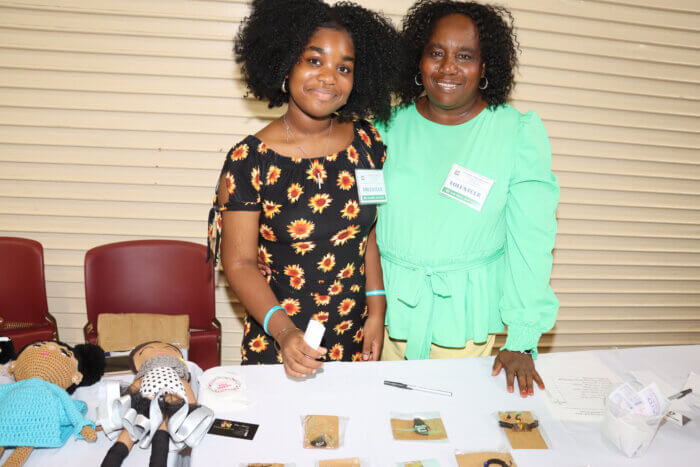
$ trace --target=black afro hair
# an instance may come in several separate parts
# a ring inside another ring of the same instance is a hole
[[[80,386],[89,386],[99,381],[104,373],[106,362],[104,350],[99,346],[91,344],[79,344],[74,347],[73,351],[79,363],[78,369],[83,376]]]
[[[14,346],[12,340],[6,337],[0,337],[0,364],[4,364],[16,358]]]
[[[424,48],[430,38],[435,24],[440,18],[452,14],[462,14],[472,18],[478,30],[482,61],[485,65],[485,76],[488,81],[488,88],[479,92],[491,109],[506,103],[514,87],[514,77],[518,64],[519,45],[513,26],[513,18],[509,10],[500,6],[468,2],[445,0],[420,0],[409,9],[403,20],[402,36],[406,50],[406,58],[398,93],[403,105],[408,105],[422,93],[423,88],[416,85],[414,79],[419,70],[419,65]]]
[[[269,102],[269,107],[276,107],[288,102],[288,95],[281,90],[283,81],[299,58],[312,35],[321,27],[346,30],[352,38],[355,54],[355,64],[353,89],[345,106],[338,110],[338,119],[345,120],[373,116],[375,120],[386,121],[391,117],[392,92],[398,87],[399,64],[403,55],[400,37],[387,18],[349,2],[339,2],[332,6],[318,0],[253,0],[251,14],[242,23],[234,44],[236,60],[240,64],[245,83],[255,97]]]

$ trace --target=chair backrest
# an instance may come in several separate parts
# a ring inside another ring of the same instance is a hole
[[[48,310],[44,271],[43,249],[41,243],[29,239],[13,237],[0,237],[0,316],[9,321],[40,323],[46,323],[46,317]]]
[[[135,313],[186,314],[190,316],[190,328],[210,329],[215,313],[213,261],[206,262],[207,250],[205,246],[189,242],[166,240],[142,240],[108,244],[91,249],[85,255],[85,283],[88,320],[96,327],[98,313]]]

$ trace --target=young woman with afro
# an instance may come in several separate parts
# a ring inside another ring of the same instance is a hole
[[[251,15],[244,20],[235,42],[235,53],[246,84],[256,98],[268,101],[271,108],[288,103],[285,114],[235,145],[225,159],[209,221],[210,248],[222,262],[229,284],[246,309],[242,347],[242,364],[283,363],[288,375],[301,378],[316,372],[324,360],[378,360],[383,342],[385,301],[382,295],[366,296],[364,292],[383,289],[379,256],[374,231],[376,204],[359,204],[355,169],[382,169],[386,150],[374,127],[364,119],[371,115],[375,121],[385,121],[391,116],[391,92],[397,81],[396,65],[401,59],[400,37],[384,17],[351,3],[341,2],[331,6],[318,0],[253,0]],[[321,348],[312,348],[303,341],[304,330],[311,319],[324,323],[326,330]],[[257,259],[261,257],[271,272],[267,280],[258,273]]]
[[[386,329],[382,360],[490,356],[496,334],[507,328],[507,338],[494,363],[493,375],[505,368],[508,391],[513,391],[516,377],[522,397],[533,394],[535,382],[543,389],[544,385],[534,366],[540,336],[554,325],[559,304],[549,284],[556,227],[555,213],[560,189],[551,169],[551,152],[548,138],[539,116],[531,111],[523,114],[506,103],[514,85],[518,46],[510,12],[505,8],[472,2],[440,0],[422,0],[413,5],[404,18],[402,33],[409,60],[399,89],[403,105],[399,106],[390,125],[377,125],[389,152],[384,169],[388,202],[380,206],[376,231],[387,294]]]

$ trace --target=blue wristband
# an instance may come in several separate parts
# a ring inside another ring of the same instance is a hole
[[[366,291],[366,296],[368,297],[378,295],[384,295],[385,297],[386,293],[385,290],[381,289],[383,290],[376,290]]]
[[[268,330],[268,324],[271,317],[276,311],[280,310],[284,311],[284,308],[279,305],[275,305],[268,310],[265,316],[263,323],[263,328],[266,334],[270,335],[269,331]]]

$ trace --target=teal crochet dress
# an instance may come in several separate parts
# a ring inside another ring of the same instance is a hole
[[[84,417],[88,407],[84,402],[72,399],[65,390],[56,385],[37,378],[32,378],[14,383],[0,386],[0,447],[21,446],[54,448],[63,446],[70,435],[81,438],[80,432],[84,426],[88,425],[94,428],[94,423]]]

